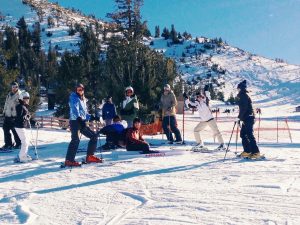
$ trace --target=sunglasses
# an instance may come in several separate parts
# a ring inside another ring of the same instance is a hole
[[[18,88],[18,86],[16,85],[14,85],[10,87],[14,88]]]
[[[24,96],[23,100],[29,99],[31,98],[25,97]]]

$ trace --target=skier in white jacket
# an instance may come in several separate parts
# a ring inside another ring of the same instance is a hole
[[[216,137],[220,145],[217,149],[218,150],[223,150],[224,148],[224,141],[222,136],[219,130],[215,120],[207,103],[208,101],[206,96],[202,94],[199,93],[195,102],[188,102],[188,106],[192,108],[196,108],[199,113],[200,121],[194,129],[194,134],[197,145],[193,147],[192,151],[193,150],[196,151],[207,150],[207,149],[204,145],[202,140],[200,136],[200,132],[205,129],[206,126],[209,126],[213,132],[213,136]]]

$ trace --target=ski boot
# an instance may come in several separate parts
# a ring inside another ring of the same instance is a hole
[[[86,163],[103,163],[103,159],[101,158],[99,158],[93,155],[88,155],[86,158]]]

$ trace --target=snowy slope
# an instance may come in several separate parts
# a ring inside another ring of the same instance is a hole
[[[64,158],[70,137],[70,132],[42,129],[39,134],[40,160],[25,164],[13,164],[12,161],[16,153],[0,154],[0,224],[32,224],[36,225],[91,224],[131,225],[136,224],[162,224],[171,225],[202,224],[260,225],[261,224],[296,225],[300,223],[300,181],[299,167],[300,155],[296,153],[300,148],[299,141],[290,145],[288,135],[281,135],[280,144],[273,140],[274,132],[265,136],[260,144],[260,151],[267,155],[268,161],[248,161],[237,159],[234,153],[236,149],[234,144],[223,163],[224,152],[210,153],[192,153],[183,150],[190,149],[194,142],[193,135],[193,128],[197,121],[197,115],[188,114],[186,118],[185,135],[187,146],[171,147],[177,155],[164,157],[142,158],[138,155],[128,155],[123,152],[106,153],[102,154],[107,161],[116,160],[120,162],[112,166],[98,165],[87,165],[82,168],[68,169],[60,169],[59,165]],[[231,120],[227,123],[219,122],[220,130],[228,142],[233,124]],[[209,148],[216,146],[208,129],[201,134]],[[295,141],[300,139],[299,122],[290,125],[297,128],[291,132]],[[154,137],[148,136],[147,140],[151,143],[159,143],[163,141],[160,135]],[[84,138],[79,148],[84,148],[88,145]],[[157,148],[164,151],[171,148],[167,146]],[[237,151],[241,152],[241,144],[238,140]],[[180,129],[182,127],[181,116],[178,115]],[[78,161],[86,153],[78,153]],[[2,128],[0,134],[0,142],[3,142]],[[32,149],[29,154],[34,155]],[[118,153],[120,158],[115,158]]]

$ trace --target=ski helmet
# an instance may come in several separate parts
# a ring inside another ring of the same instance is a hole
[[[134,90],[131,86],[127,86],[129,87],[126,87],[125,91],[126,93],[129,89],[133,94]]]
[[[237,88],[240,89],[246,89],[247,87],[247,81],[246,80],[242,81],[242,82],[238,84]]]
[[[29,93],[25,91],[26,92],[22,92],[19,96],[19,98],[20,100],[29,99],[30,97]]]
[[[169,84],[165,84],[164,86],[164,90],[169,90],[167,91],[171,90],[171,88]]]

